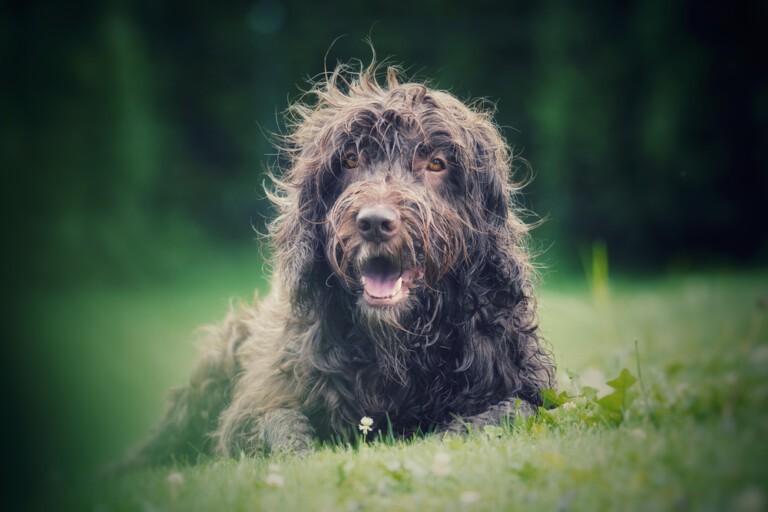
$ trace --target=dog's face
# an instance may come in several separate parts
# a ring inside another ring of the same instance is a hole
[[[359,297],[359,305],[366,311],[378,308],[408,308],[412,292],[436,282],[459,258],[464,248],[457,246],[463,238],[457,231],[464,222],[455,205],[454,174],[458,172],[459,165],[451,148],[437,146],[438,138],[424,133],[419,117],[423,112],[391,110],[388,116],[369,108],[363,116],[357,116],[350,126],[349,137],[331,167],[338,186],[338,196],[327,214],[326,233],[327,247],[326,256],[336,274],[348,289]]]
[[[487,113],[470,108],[448,93],[432,90],[420,84],[399,84],[390,75],[388,88],[362,77],[344,90],[329,86],[318,94],[319,104],[300,113],[301,121],[291,136],[295,153],[289,173],[292,181],[300,191],[297,197],[299,216],[295,223],[309,225],[333,276],[356,300],[357,307],[367,315],[398,313],[412,308],[424,294],[439,293],[442,280],[472,265],[475,259],[486,258],[486,241],[510,230],[514,223],[510,215],[510,152]],[[287,237],[278,243],[300,243]]]

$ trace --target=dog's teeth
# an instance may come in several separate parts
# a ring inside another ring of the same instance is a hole
[[[395,289],[395,293],[398,293],[401,289],[403,280],[401,276],[397,281],[396,284]]]
[[[361,278],[361,283],[364,287],[365,286],[366,280],[366,279],[363,275]]]

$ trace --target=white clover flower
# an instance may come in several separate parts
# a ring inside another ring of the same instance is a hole
[[[366,435],[372,430],[373,420],[372,418],[365,416],[360,420],[360,425],[359,423],[358,427],[362,432],[364,436]]]
[[[401,465],[400,461],[394,460],[392,460],[385,463],[384,462],[384,466],[388,471],[393,473],[397,472],[401,469],[402,465]]]
[[[414,477],[418,478],[422,478],[427,475],[427,471],[419,464],[412,460],[408,459],[408,460],[403,461],[403,467]]]
[[[431,469],[433,474],[440,476],[444,476],[448,475],[451,471],[450,465],[451,457],[449,453],[443,452],[437,452],[434,457],[433,463]]]
[[[166,478],[167,483],[172,487],[177,487],[181,486],[184,482],[183,476],[180,472],[176,471],[171,471]]]
[[[451,460],[451,456],[449,453],[445,452],[437,452],[434,457],[434,461],[436,464],[445,465],[449,464]]]
[[[264,481],[268,486],[273,487],[282,487],[284,484],[284,479],[282,475],[275,473],[271,473],[267,475]]]
[[[183,484],[184,480],[183,475],[177,471],[173,471],[166,476],[166,481],[169,486],[172,501],[175,501],[177,498],[179,490]]]
[[[573,409],[577,408],[577,404],[575,402],[571,401],[564,403],[562,406],[563,409]]]
[[[768,359],[768,346],[764,345],[761,345],[753,349],[750,359],[757,364],[765,363]]]
[[[462,504],[468,505],[476,503],[480,501],[481,497],[480,493],[473,491],[465,491],[460,494],[459,499]]]
[[[736,506],[733,508],[739,512],[759,512],[764,510],[766,500],[762,491],[756,487],[750,487],[743,490],[740,494],[736,496],[734,504]]]

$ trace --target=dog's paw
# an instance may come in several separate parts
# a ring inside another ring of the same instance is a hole
[[[456,419],[440,427],[437,431],[438,436],[442,438],[448,438],[456,436],[466,435],[470,430],[471,426],[463,420],[459,419]]]
[[[313,452],[314,444],[314,439],[312,436],[304,434],[290,434],[273,440],[269,447],[270,451],[274,453],[290,454],[294,455],[305,456]]]
[[[271,453],[302,454],[307,454],[313,451],[315,439],[314,430],[307,417],[298,411],[287,409],[275,409],[264,415],[262,424],[265,444]]]

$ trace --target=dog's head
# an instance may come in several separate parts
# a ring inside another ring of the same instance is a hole
[[[281,213],[273,227],[279,272],[298,302],[322,299],[322,288],[337,287],[353,298],[358,309],[368,315],[397,315],[416,306],[427,295],[445,293],[445,280],[452,277],[455,288],[466,288],[468,280],[479,280],[482,268],[507,266],[508,259],[518,266],[527,267],[527,259],[520,243],[527,229],[512,210],[511,151],[482,105],[468,106],[450,94],[416,83],[399,83],[396,72],[389,68],[385,85],[377,84],[373,67],[355,73],[342,66],[310,92],[317,100],[310,104],[300,102],[292,107],[292,122],[283,147],[286,164],[275,199]],[[505,273],[519,275],[518,267]]]

